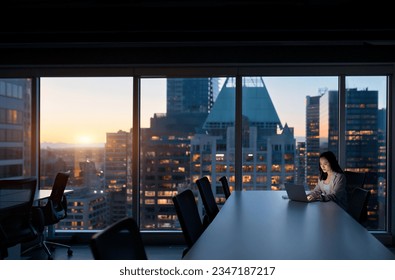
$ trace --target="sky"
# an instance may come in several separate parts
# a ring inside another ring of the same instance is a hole
[[[111,77],[105,78],[41,78],[41,142],[52,143],[67,143],[85,145],[101,144],[105,142],[106,132],[116,132],[120,130],[129,131],[132,126],[132,97],[133,79],[129,77]],[[303,137],[305,133],[305,99],[307,95],[314,96],[319,95],[322,90],[337,90],[337,77],[264,77],[263,79],[282,123],[295,128],[295,137]],[[144,79],[141,85],[142,92],[141,103],[141,127],[149,127],[149,120],[156,113],[166,113],[166,79]],[[366,88],[370,90],[379,90],[380,100],[379,108],[385,107],[385,77],[379,77],[366,78],[355,77],[347,79],[347,87]]]

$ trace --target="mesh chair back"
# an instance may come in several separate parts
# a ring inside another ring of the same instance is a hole
[[[53,185],[49,200],[53,201],[56,205],[61,204],[61,203],[64,193],[70,174],[69,172],[58,172],[56,176]]]
[[[56,176],[53,185],[51,193],[49,197],[45,206],[41,208],[43,212],[44,218],[44,225],[52,225],[58,223],[62,219],[67,218],[67,201],[66,197],[64,193],[70,174],[69,172],[59,172]]]
[[[14,179],[0,180],[0,246],[3,253],[6,248],[14,246],[20,243],[27,242],[33,240],[37,237],[37,233],[33,227],[31,219],[32,208],[36,190],[36,186],[37,180],[34,178],[25,178],[23,179]]]
[[[350,203],[350,200],[352,196],[352,194],[355,188],[364,188],[365,174],[364,172],[358,172],[348,171],[344,171],[344,172],[346,179],[346,188],[348,199],[348,203]]]
[[[94,259],[99,260],[147,260],[147,256],[138,225],[132,217],[126,217],[116,222],[105,229],[104,230],[93,235],[90,242],[90,246]]]
[[[173,201],[178,218],[186,243],[189,248],[193,245],[200,236],[204,230],[203,226],[198,210],[196,203],[195,197],[193,193],[190,189],[187,189],[173,197]]]
[[[225,199],[229,199],[228,198],[230,195],[231,194],[227,178],[226,176],[223,176],[219,179],[222,185],[223,190],[225,198]]]
[[[210,222],[214,220],[219,211],[218,205],[216,203],[213,191],[212,192],[211,184],[208,178],[206,177],[202,177],[196,181],[203,204],[207,215],[208,215]]]
[[[348,209],[348,213],[356,220],[361,223],[363,223],[367,218],[367,207],[370,194],[370,191],[365,189],[359,188],[355,188],[352,193],[349,202]]]

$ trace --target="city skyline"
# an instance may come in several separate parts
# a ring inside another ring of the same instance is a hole
[[[107,132],[128,131],[132,128],[132,99],[133,79],[129,77],[101,77],[99,78],[42,78],[41,87],[42,102],[41,107],[41,143],[48,146],[55,144],[104,145]],[[305,136],[305,96],[316,96],[326,90],[333,90],[337,88],[337,77],[263,77],[264,81],[282,124],[295,128],[295,137],[300,139]],[[141,107],[141,127],[149,127],[150,118],[156,113],[162,114],[166,113],[166,79],[143,79],[141,85],[142,90]],[[379,108],[383,108],[385,92],[385,77],[355,77],[347,79],[347,87],[366,88],[379,91]]]
[[[228,109],[234,102],[234,90],[231,86],[233,81],[229,80],[226,88],[222,90],[203,127],[206,131],[195,131],[196,119],[200,115],[194,115],[190,118],[171,115],[156,119],[151,129],[142,130],[141,144],[143,157],[139,166],[142,190],[141,199],[141,225],[145,228],[168,228],[175,224],[171,215],[172,205],[169,200],[174,193],[182,191],[186,187],[193,187],[193,182],[206,175],[215,183],[222,176],[229,178],[231,188],[235,188],[234,163],[234,132],[232,114]],[[282,132],[275,130],[280,121],[273,104],[266,107],[270,102],[268,90],[263,87],[262,79],[252,79],[243,84],[243,108],[249,109],[244,116],[248,133],[243,134],[243,168],[242,185],[244,190],[279,190],[282,183],[302,179],[301,184],[311,181],[312,188],[317,180],[317,162],[307,160],[317,157],[321,148],[315,125],[309,124],[327,123],[328,132],[336,130],[336,121],[330,122],[338,114],[336,98],[339,92],[331,90],[326,96],[314,96],[313,106],[319,104],[324,114],[320,114],[321,110],[317,111],[317,106],[306,107],[306,131],[314,142],[306,142],[306,149],[296,144],[293,131],[286,126]],[[60,168],[74,169],[75,179],[80,189],[92,195],[91,199],[103,205],[96,209],[108,209],[101,214],[109,213],[110,220],[129,211],[123,202],[130,201],[130,193],[125,187],[131,189],[129,173],[130,161],[130,132],[107,133],[106,149],[98,148],[74,149],[42,150],[41,170],[44,178],[52,178],[51,172],[55,172]],[[344,166],[355,169],[366,168],[364,164],[368,163],[369,171],[377,172],[376,166],[386,166],[378,163],[379,157],[377,153],[385,144],[377,141],[379,134],[376,112],[378,92],[374,90],[347,89],[348,106],[345,113],[349,118],[347,132],[362,137],[364,141],[348,138],[346,155],[348,160]],[[370,211],[371,215],[382,229],[385,213]],[[100,227],[107,218],[103,216],[102,220],[91,220],[87,217],[82,224],[89,226],[96,224]],[[365,130],[360,131],[362,123],[351,121],[357,119],[370,124],[370,133]],[[368,154],[369,159],[355,161],[354,151],[358,151],[358,158]],[[385,171],[382,167],[380,171],[382,186],[385,186]],[[375,197],[371,204],[379,205],[382,210],[384,203]],[[374,187],[380,198],[384,197],[383,188]],[[222,193],[215,189],[219,204],[223,202]],[[188,98],[190,91],[186,91],[186,95],[179,94],[179,98]],[[105,204],[104,194],[108,197],[109,205]],[[361,96],[364,96],[365,103],[361,103]],[[308,157],[300,162],[299,157]],[[305,170],[314,171],[309,175]],[[329,118],[325,118],[325,113],[329,113]],[[199,101],[205,100],[202,94]],[[360,146],[369,147],[360,150]],[[54,162],[59,168],[53,168]],[[186,112],[191,108],[185,106]],[[102,196],[98,201],[96,195]],[[75,196],[76,202],[81,199]],[[177,102],[173,110],[178,108]],[[173,137],[175,131],[178,137]],[[119,210],[113,212],[111,208]],[[371,225],[377,228],[376,223]],[[380,157],[383,164],[384,159]]]

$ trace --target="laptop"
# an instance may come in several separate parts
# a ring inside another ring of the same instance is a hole
[[[286,183],[284,184],[287,195],[290,200],[304,202],[310,202],[315,201],[317,200],[313,200],[309,201],[307,198],[307,195],[303,185],[298,184]]]

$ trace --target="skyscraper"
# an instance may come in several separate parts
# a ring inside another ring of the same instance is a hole
[[[318,172],[320,149],[319,135],[320,131],[320,99],[322,95],[317,96],[306,96],[306,184],[310,189],[314,188],[317,183],[318,177]]]
[[[243,171],[243,190],[266,190],[277,189],[283,182],[295,182],[295,141],[293,129],[286,124],[282,125],[264,82],[261,77],[245,77],[242,82],[243,102],[243,122],[242,133],[243,161],[242,165]],[[224,200],[221,186],[218,181],[221,176],[226,176],[229,180],[230,187],[234,189],[235,133],[235,78],[228,78],[225,82],[212,109],[203,126],[204,133],[195,135],[192,140],[191,153],[191,177],[193,181],[202,176],[208,176],[212,183],[213,191],[216,195],[218,203]]]
[[[171,115],[177,113],[208,113],[211,107],[213,100],[213,86],[210,78],[168,78],[167,81],[167,115]]]
[[[155,114],[151,119],[150,128],[141,130],[142,138],[141,157],[141,227],[147,229],[171,229],[175,227],[176,215],[172,201],[172,197],[176,194],[178,190],[194,184],[190,179],[190,149],[192,136],[200,130],[211,108],[216,86],[216,79],[210,78],[173,78],[167,80],[167,114]]]
[[[31,79],[0,79],[0,178],[13,178],[25,176],[30,176],[32,173],[31,150],[31,127],[32,123],[31,100]]]
[[[131,133],[123,131],[119,131],[115,133],[107,133],[105,148],[105,160],[104,171],[106,191],[108,196],[109,208],[109,222],[111,223],[131,214],[131,199],[128,199],[128,196],[131,196],[131,157]]]

